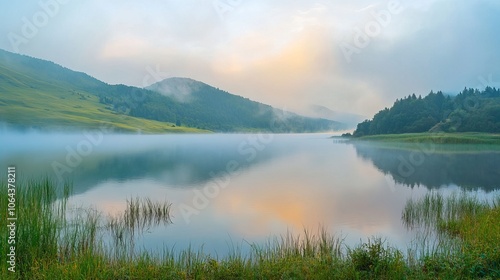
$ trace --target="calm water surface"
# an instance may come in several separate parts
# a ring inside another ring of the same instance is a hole
[[[351,144],[332,139],[323,134],[289,135],[166,135],[161,136],[80,134],[72,135],[56,135],[7,133],[2,136],[1,175],[5,177],[6,165],[16,165],[19,178],[27,178],[48,175],[57,180],[72,181],[74,190],[70,205],[77,207],[92,206],[108,214],[119,213],[125,209],[125,200],[134,197],[148,197],[155,200],[172,202],[172,224],[165,227],[149,228],[137,242],[140,248],[161,252],[164,247],[175,250],[203,247],[206,253],[223,256],[236,247],[247,253],[250,243],[262,244],[272,237],[290,232],[302,233],[304,228],[314,231],[321,227],[344,238],[346,244],[353,246],[373,236],[386,238],[390,244],[405,249],[415,237],[401,224],[401,212],[408,198],[421,196],[435,188],[447,193],[462,190],[476,193],[479,197],[487,197],[497,193],[500,186],[500,152],[487,146],[394,145],[367,143]]]

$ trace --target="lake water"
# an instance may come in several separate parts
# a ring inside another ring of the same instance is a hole
[[[447,193],[459,190],[474,192],[481,197],[488,197],[498,193],[500,186],[500,152],[487,146],[461,146],[424,144],[393,145],[369,143],[348,143],[330,138],[327,134],[277,135],[260,134],[256,135],[167,135],[155,136],[133,135],[104,135],[95,132],[88,134],[61,135],[51,134],[29,134],[2,133],[0,161],[2,168],[0,177],[4,179],[8,165],[16,165],[18,178],[36,178],[47,175],[58,181],[72,181],[74,190],[70,202],[74,207],[91,206],[111,215],[125,210],[125,200],[134,197],[148,197],[155,201],[168,201],[172,203],[172,225],[148,229],[137,242],[140,248],[160,252],[165,248],[178,250],[203,247],[205,252],[222,257],[238,246],[243,253],[248,252],[251,243],[263,244],[272,237],[292,232],[299,234],[306,228],[314,232],[321,226],[331,233],[343,237],[346,244],[354,246],[372,236],[384,237],[392,245],[405,249],[415,237],[401,223],[401,212],[408,198],[417,198],[435,188]]]

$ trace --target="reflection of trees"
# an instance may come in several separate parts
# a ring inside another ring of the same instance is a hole
[[[385,174],[390,174],[396,182],[408,186],[423,185],[429,188],[438,188],[444,185],[454,184],[466,189],[475,189],[479,188],[487,191],[491,191],[500,188],[500,152],[496,151],[478,151],[474,152],[446,151],[439,151],[439,146],[437,146],[435,151],[425,153],[424,151],[417,149],[408,149],[391,147],[387,145],[380,145],[365,143],[355,143],[354,146],[358,156],[373,163],[374,166]]]
[[[145,179],[154,180],[162,184],[172,187],[193,187],[204,184],[214,178],[221,176],[227,172],[227,165],[230,161],[234,161],[238,162],[240,168],[245,168],[249,166],[264,162],[271,158],[271,154],[267,153],[258,154],[254,161],[247,162],[246,157],[238,153],[236,149],[225,149],[217,150],[185,146],[170,149],[156,150],[124,155],[114,154],[104,158],[96,159],[96,164],[90,164],[88,169],[83,166],[76,172],[74,180],[80,186],[81,190],[74,190],[77,192],[83,191],[94,186],[99,182],[109,180],[113,180],[124,181],[134,179]]]

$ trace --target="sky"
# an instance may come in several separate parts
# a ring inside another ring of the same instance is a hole
[[[379,110],[392,105],[395,100],[413,93],[426,95],[430,90],[457,93],[465,87],[500,86],[500,0],[355,0],[351,1],[329,0],[156,0],[144,1],[118,0],[96,1],[60,0],[12,1],[0,0],[0,48],[6,50],[52,61],[74,70],[81,71],[110,84],[123,84],[144,87],[168,77],[188,77],[245,97],[283,109],[302,112],[312,104],[325,106],[335,111],[348,112],[370,117]]]

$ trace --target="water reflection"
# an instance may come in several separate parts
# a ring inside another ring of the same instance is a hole
[[[121,181],[109,180],[98,183],[84,193],[73,197],[73,203],[91,204],[107,212],[123,211],[125,199],[139,195],[172,202],[173,225],[149,232],[139,243],[141,248],[156,249],[163,244],[181,250],[190,247],[198,248],[202,246],[210,254],[226,255],[231,248],[230,244],[241,246],[244,253],[250,249],[248,243],[262,243],[272,236],[284,234],[288,231],[300,233],[306,228],[314,231],[321,225],[332,233],[342,235],[348,244],[355,245],[361,240],[374,235],[388,238],[393,245],[404,247],[411,239],[399,219],[407,197],[420,195],[426,192],[425,188],[410,189],[402,187],[390,188],[384,176],[370,163],[358,159],[354,148],[341,144],[332,144],[325,136],[309,135],[279,135],[242,171],[230,177],[228,185],[215,196],[209,197],[205,207],[197,208],[193,202],[206,184],[188,184],[184,187],[168,184],[149,173],[143,178],[129,178]],[[232,149],[224,159],[246,162],[247,157],[239,155],[235,143],[228,142],[224,150]],[[186,217],[180,205],[188,205],[196,208],[197,213]],[[234,136],[226,136],[234,142],[241,140]],[[209,177],[204,183],[215,182],[215,178]],[[147,155],[155,159],[155,152]],[[209,156],[211,151],[203,151]],[[205,139],[208,142],[218,139]],[[205,147],[212,147],[207,142]]]
[[[468,145],[442,145],[420,144],[395,145],[375,143],[351,142],[359,157],[370,162],[379,170],[385,174],[390,174],[395,181],[399,184],[412,187],[420,185],[430,188],[438,188],[455,185],[467,190],[482,189],[489,192],[500,188],[500,151],[496,150],[494,146]]]
[[[494,189],[499,177],[499,153],[483,152],[454,153],[437,151],[426,154],[423,161],[411,154],[413,150],[372,145],[349,145],[334,143],[324,135],[276,135],[271,138],[260,139],[254,135],[183,135],[141,136],[107,135],[64,177],[73,180],[75,193],[70,202],[73,207],[91,206],[110,214],[123,212],[126,208],[126,199],[144,197],[172,203],[172,224],[167,227],[151,229],[138,240],[137,248],[162,251],[163,246],[181,251],[191,246],[197,249],[203,246],[206,252],[223,256],[231,251],[231,245],[242,246],[243,253],[250,249],[248,242],[264,243],[269,237],[284,234],[288,231],[300,234],[304,228],[315,230],[321,225],[333,234],[341,234],[348,245],[355,245],[373,235],[387,238],[392,245],[404,248],[413,238],[401,223],[401,212],[408,198],[423,196],[430,188],[455,184],[464,187]],[[7,135],[2,141],[6,152],[0,155],[1,166],[15,164],[20,177],[54,174],[52,162],[66,163],[69,148],[75,147],[85,138],[81,135]],[[205,201],[202,207],[196,207],[194,200],[207,185],[218,181],[230,161],[238,162],[239,172],[228,177],[227,185]],[[188,217],[182,212],[181,205],[191,206],[197,211]],[[401,167],[400,158],[415,163],[413,173],[408,166]],[[422,185],[410,189],[404,185]],[[387,180],[387,173],[396,180]]]
[[[123,182],[129,180],[146,178],[160,183],[167,187],[180,188],[190,188],[197,187],[220,176],[226,169],[228,162],[236,161],[241,170],[290,152],[289,147],[276,146],[272,143],[258,143],[262,139],[267,142],[266,136],[244,135],[173,135],[161,136],[105,135],[98,145],[92,146],[89,153],[83,155],[77,152],[80,143],[88,141],[85,135],[18,134],[7,134],[2,141],[7,148],[0,158],[0,165],[5,166],[14,164],[23,167],[20,172],[26,171],[26,176],[33,177],[49,176],[57,181],[73,182],[74,193],[83,193],[105,181],[114,181]]]

